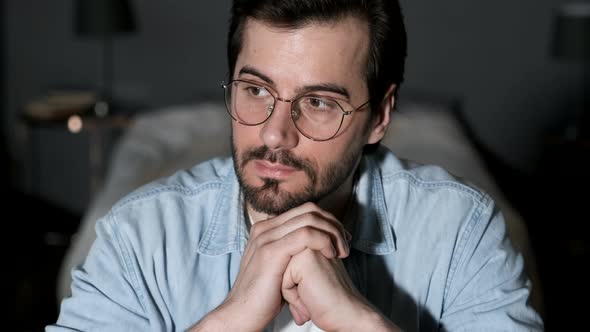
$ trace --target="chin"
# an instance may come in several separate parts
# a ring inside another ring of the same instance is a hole
[[[317,201],[313,188],[309,187],[301,186],[297,189],[293,188],[287,183],[270,178],[258,178],[256,182],[262,185],[253,185],[250,183],[243,183],[242,188],[246,202],[256,211],[270,215],[278,215],[305,203],[312,201]]]

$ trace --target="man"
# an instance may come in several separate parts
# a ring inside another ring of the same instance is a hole
[[[387,130],[404,68],[406,40],[399,4],[393,0],[369,1],[234,0],[228,44],[230,79],[224,86],[226,105],[232,120],[233,159],[214,160],[145,187],[123,199],[97,225],[98,236],[84,265],[73,273],[72,297],[63,302],[58,322],[47,331],[63,329],[94,330],[291,331],[297,330],[354,331],[444,330],[540,330],[543,322],[527,304],[529,290],[521,259],[506,237],[503,219],[488,195],[458,182],[440,168],[409,165],[377,145]]]

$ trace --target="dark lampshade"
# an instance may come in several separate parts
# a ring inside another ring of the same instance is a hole
[[[111,35],[134,32],[136,29],[136,24],[130,3],[126,0],[75,0],[74,14],[75,30],[76,34],[82,36],[95,37],[99,38]]]
[[[556,13],[553,32],[552,55],[556,58],[571,61],[587,62],[590,61],[590,3],[577,3],[567,4],[561,7]]]

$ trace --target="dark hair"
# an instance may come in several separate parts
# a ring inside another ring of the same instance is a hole
[[[401,11],[398,0],[234,0],[231,13],[230,25],[227,48],[229,72],[233,76],[237,59],[242,47],[243,31],[245,23],[248,18],[262,21],[281,28],[294,29],[316,22],[334,21],[350,15],[359,18],[369,23],[370,39],[370,48],[366,66],[366,76],[371,102],[371,109],[378,107],[390,85],[394,83],[399,87],[404,77],[405,59],[407,51],[407,39]]]

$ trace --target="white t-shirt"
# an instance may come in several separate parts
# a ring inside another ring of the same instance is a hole
[[[289,309],[288,305],[284,305],[281,311],[278,315],[273,322],[272,327],[272,332],[320,332],[324,331],[316,327],[310,320],[301,326],[298,326],[293,319]]]

